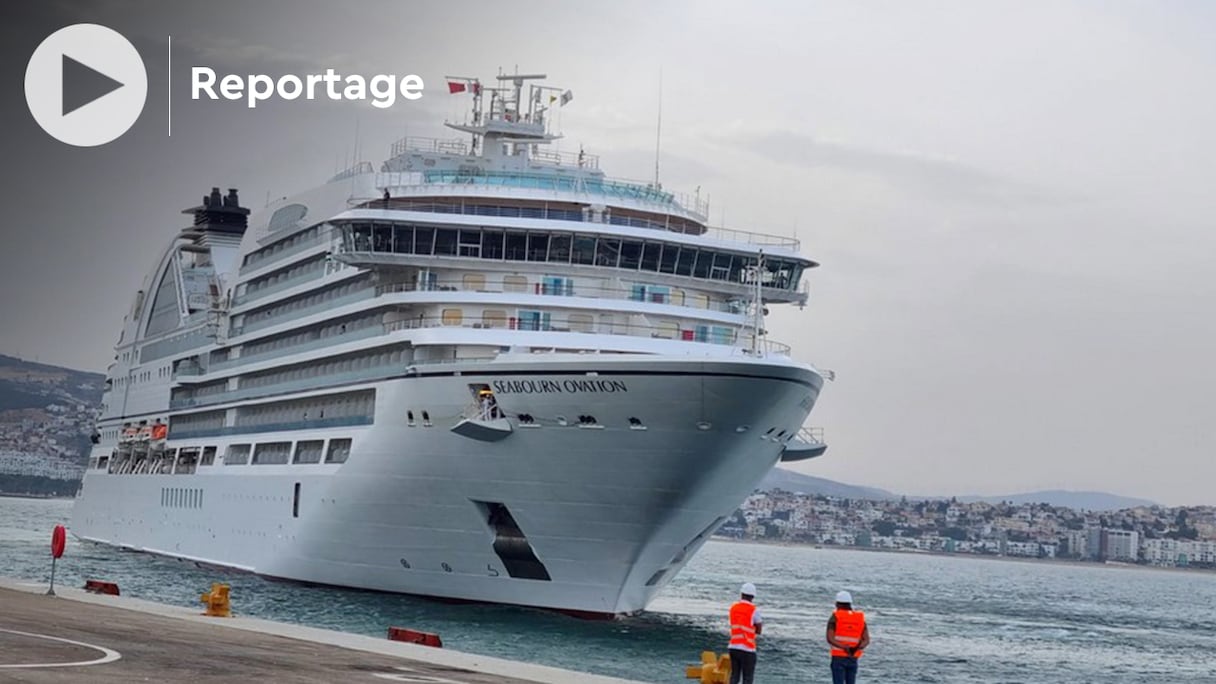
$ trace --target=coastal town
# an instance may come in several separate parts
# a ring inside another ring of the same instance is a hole
[[[754,493],[718,531],[718,536],[739,539],[913,552],[969,554],[1044,559],[1060,559],[1216,569],[1216,506],[1172,507],[1144,506],[1118,511],[1085,511],[1046,504],[1021,504],[912,499],[867,500],[774,490]]]
[[[62,495],[74,493],[83,474],[101,395],[102,376],[22,360],[0,355],[0,492]]]

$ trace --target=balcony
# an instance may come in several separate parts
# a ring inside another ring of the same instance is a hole
[[[295,421],[261,425],[239,426],[229,426],[217,428],[207,428],[192,430],[171,430],[169,438],[173,440],[181,440],[239,435],[272,432],[368,425],[373,424],[373,418],[369,416],[344,416],[320,419]]]

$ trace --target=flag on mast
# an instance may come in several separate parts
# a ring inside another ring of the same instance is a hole
[[[561,98],[560,106],[564,106],[572,100],[573,95],[571,90],[567,90],[562,93]]]
[[[476,79],[461,79],[459,80],[448,80],[449,93],[454,94],[462,92],[470,91],[475,95],[480,95],[481,87],[480,82]]]

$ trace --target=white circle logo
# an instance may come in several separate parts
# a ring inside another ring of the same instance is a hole
[[[140,54],[125,37],[109,28],[95,24],[74,24],[54,32],[41,43],[30,58],[25,75],[25,94],[30,111],[37,123],[49,134],[64,143],[82,147],[98,146],[118,138],[132,126],[142,112],[147,92],[147,75]]]

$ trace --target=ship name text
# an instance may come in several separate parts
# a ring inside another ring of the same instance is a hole
[[[499,380],[492,383],[493,391],[498,394],[531,394],[554,393],[607,393],[628,392],[625,382],[616,380],[582,379],[575,380],[571,379],[562,381],[552,380]]]

